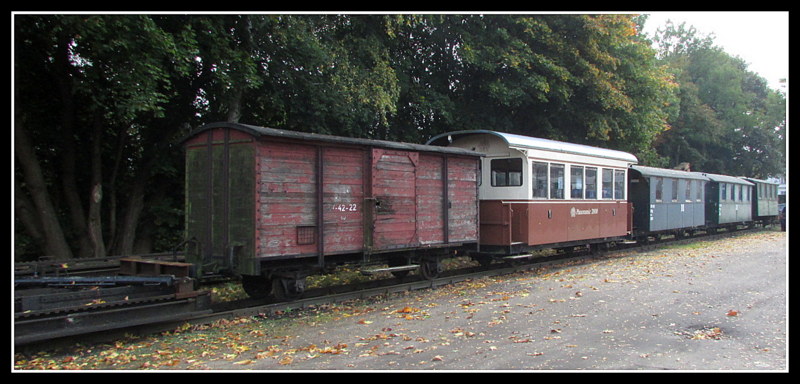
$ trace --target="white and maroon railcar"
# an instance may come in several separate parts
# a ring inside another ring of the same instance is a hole
[[[627,199],[627,174],[630,165],[637,163],[637,157],[626,152],[492,131],[478,130],[446,133],[430,139],[427,144],[462,148],[483,153],[480,192],[480,251],[513,254],[543,248],[557,248],[589,244],[607,243],[625,239],[631,231],[631,207]]]

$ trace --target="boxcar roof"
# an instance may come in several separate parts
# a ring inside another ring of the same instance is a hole
[[[212,129],[221,128],[226,128],[235,129],[252,135],[256,137],[271,137],[336,144],[340,144],[378,147],[414,151],[443,153],[459,155],[474,156],[484,156],[481,153],[461,148],[451,147],[446,147],[369,139],[345,137],[293,131],[228,122],[217,122],[207,124],[200,127],[191,132],[183,141],[183,142],[201,133]]]
[[[650,167],[638,165],[632,165],[630,168],[639,172],[643,175],[648,176],[663,177],[676,178],[689,179],[710,180],[707,176],[698,172],[690,172],[679,170]]]
[[[426,144],[445,145],[455,136],[462,136],[484,134],[494,135],[501,138],[511,147],[536,149],[563,153],[576,154],[627,161],[628,162],[637,163],[638,159],[633,155],[626,152],[591,146],[557,141],[553,140],[531,137],[508,133],[485,130],[469,130],[441,134],[430,139]]]

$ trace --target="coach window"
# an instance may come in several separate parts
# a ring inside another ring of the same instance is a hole
[[[591,167],[587,167],[585,170],[585,188],[586,190],[585,195],[586,199],[597,199],[597,168]]]
[[[570,166],[570,197],[573,199],[584,199],[584,167],[580,166]]]
[[[609,169],[602,169],[602,199],[611,199],[613,196],[613,170]]]
[[[508,159],[497,159],[491,160],[491,164],[492,186],[496,187],[509,186],[522,186],[522,158],[510,158]]]
[[[661,178],[652,178],[654,179],[655,189],[655,198],[656,202],[661,202],[663,199],[663,179]]]
[[[615,176],[614,182],[615,184],[615,191],[614,193],[615,199],[621,200],[625,198],[625,171],[621,170],[617,170],[614,172]]]
[[[672,184],[671,193],[671,201],[673,202],[677,202],[678,200],[678,179],[671,179],[671,186]]]
[[[532,178],[533,198],[539,198],[546,199],[548,196],[548,164],[541,162],[533,162],[532,167]]]
[[[701,202],[703,198],[704,182],[698,180],[697,183],[696,196],[696,200],[697,202]]]
[[[696,183],[695,182],[694,180],[686,180],[685,185],[686,186],[685,190],[685,194],[684,198],[685,202],[692,202],[691,197],[692,185]]]
[[[565,166],[562,164],[550,164],[550,199],[564,199],[565,197],[564,191],[565,187]]]
[[[727,183],[720,183],[720,187],[721,191],[720,193],[721,197],[721,200],[727,200]]]

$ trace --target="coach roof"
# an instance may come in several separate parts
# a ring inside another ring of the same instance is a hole
[[[515,134],[485,130],[469,130],[445,133],[434,137],[426,143],[430,145],[447,145],[455,136],[463,136],[484,134],[488,134],[496,136],[504,140],[510,147],[543,150],[563,153],[584,155],[625,161],[637,164],[638,160],[634,155],[626,152],[591,146],[525,136]]]

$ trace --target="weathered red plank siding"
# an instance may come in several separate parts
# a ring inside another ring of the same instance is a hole
[[[261,142],[258,153],[257,218],[257,257],[265,257],[298,254],[314,254],[317,249],[316,241],[298,244],[298,227],[317,228],[316,213],[316,147],[289,143]],[[312,238],[316,239],[316,233],[313,229]]]
[[[413,247],[420,244],[416,233],[416,165],[419,160],[419,154],[414,152],[384,149],[373,149],[372,160],[372,192],[375,199],[375,213],[373,231],[373,250],[384,250]]]
[[[425,154],[420,154],[419,163],[417,168],[416,191],[417,224],[418,236],[420,244],[437,244],[445,241],[444,202],[444,186],[443,182],[444,158],[440,156]]]
[[[322,148],[323,158],[323,180],[324,188],[323,192],[324,242],[324,253],[333,253],[357,252],[362,250],[364,243],[363,233],[364,175],[364,165],[366,152],[360,149]]]
[[[478,227],[478,195],[477,188],[478,162],[474,159],[455,157],[449,157],[447,161],[448,177],[449,219],[448,227],[449,231],[448,242],[466,242],[477,241],[479,236]]]

